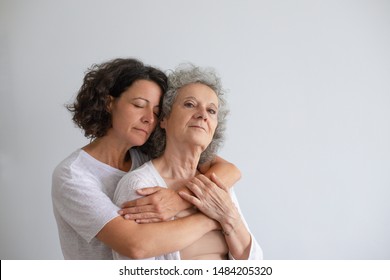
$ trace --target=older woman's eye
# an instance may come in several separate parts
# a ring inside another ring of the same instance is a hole
[[[193,108],[194,106],[194,104],[190,102],[186,102],[185,104],[184,102],[184,106],[188,108]]]
[[[217,111],[213,109],[208,109],[208,111],[209,113],[215,115],[213,114],[217,114]]]

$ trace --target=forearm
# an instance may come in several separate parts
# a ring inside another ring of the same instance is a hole
[[[211,174],[214,173],[219,177],[226,187],[231,188],[236,182],[240,180],[241,176],[241,173],[239,169],[233,164],[217,156],[213,161],[200,165],[199,168],[200,172],[207,177],[210,178]]]
[[[221,222],[222,231],[225,236],[225,239],[229,249],[229,251],[233,258],[237,260],[247,260],[249,256],[250,252],[251,244],[251,236],[245,225],[242,220],[237,210],[235,214],[228,214],[225,216],[229,217]]]
[[[147,257],[160,255],[170,252],[179,251],[192,244],[199,239],[205,234],[212,230],[216,229],[221,225],[202,214],[196,214],[190,216],[167,222],[151,224],[140,225],[140,231],[138,235],[140,239],[136,244],[147,243],[140,248],[143,252],[143,256]]]
[[[133,221],[128,221],[120,217],[110,221],[96,237],[122,255],[126,256],[133,259],[142,259],[181,250],[196,241],[206,233],[217,228],[219,224],[202,214],[198,213],[184,218],[166,222],[146,224],[138,224]]]

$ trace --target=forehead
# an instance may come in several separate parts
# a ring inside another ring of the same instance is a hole
[[[185,98],[192,97],[210,103],[218,104],[218,98],[216,93],[213,89],[206,85],[199,83],[193,83],[185,86],[179,89],[178,92],[177,99],[180,100]]]
[[[156,92],[161,93],[161,89],[158,84],[153,81],[141,79],[142,80],[137,80],[132,83],[131,86],[128,87],[127,91],[128,91],[141,94],[147,92],[151,92],[155,93]]]
[[[125,96],[132,98],[142,98],[155,101],[160,99],[162,95],[162,91],[158,84],[152,81],[146,80],[137,80],[129,87],[124,91],[122,95]]]

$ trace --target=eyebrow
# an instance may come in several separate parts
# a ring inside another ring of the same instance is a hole
[[[149,103],[150,103],[150,101],[144,98],[140,97],[136,97],[131,99],[134,100],[140,99]]]
[[[199,101],[195,98],[197,97],[192,96],[188,96],[183,99],[184,100],[191,99],[197,101]],[[212,105],[217,108],[219,107],[214,103],[212,102],[208,105]]]

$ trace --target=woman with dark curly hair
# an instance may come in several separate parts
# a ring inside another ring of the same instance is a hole
[[[86,137],[91,139],[90,143],[74,152],[60,163],[54,170],[52,180],[52,194],[53,208],[58,227],[62,251],[65,259],[112,259],[112,248],[131,258],[136,258],[144,251],[150,249],[144,244],[135,244],[133,233],[141,222],[152,229],[158,224],[154,221],[168,220],[179,212],[192,206],[174,191],[156,186],[151,186],[143,191],[144,198],[125,204],[126,208],[120,209],[112,201],[118,181],[129,171],[135,169],[150,159],[144,152],[149,149],[148,139],[155,128],[160,110],[160,101],[167,88],[167,77],[163,72],[153,67],[145,65],[137,59],[115,59],[98,65],[94,65],[87,73],[74,103],[66,106],[73,114],[73,121],[83,130]],[[161,250],[158,255],[177,250],[174,240],[168,241],[173,229],[182,236],[186,236],[190,231],[194,241],[206,233],[218,227],[218,223],[202,214],[198,213],[171,223],[167,223],[165,228],[159,229],[161,242],[167,243],[167,251]],[[235,166],[218,157],[212,161],[207,162],[198,168],[208,176],[213,172],[221,176],[228,186],[232,185],[240,178],[240,173]]]

